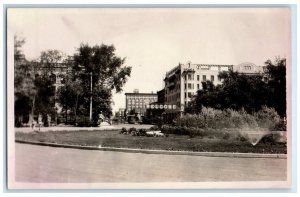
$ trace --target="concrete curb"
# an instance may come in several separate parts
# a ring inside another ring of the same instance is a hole
[[[124,152],[131,153],[157,154],[176,155],[202,156],[213,157],[221,157],[242,158],[263,158],[286,159],[288,155],[284,154],[271,154],[249,153],[241,153],[219,152],[201,152],[179,151],[157,150],[139,149],[123,148],[103,147],[87,146],[73,145],[59,144],[53,143],[39,142],[29,141],[19,140],[15,140],[16,143],[19,143],[37,145],[54,147],[67,148],[82,149],[89,150],[110,151]]]

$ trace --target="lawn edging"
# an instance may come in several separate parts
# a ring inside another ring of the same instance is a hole
[[[285,159],[287,158],[287,154],[273,154],[251,153],[246,153],[224,152],[201,152],[183,151],[161,150],[139,149],[126,148],[104,147],[89,146],[75,145],[61,144],[45,142],[28,141],[22,140],[15,140],[16,143],[19,143],[37,145],[54,147],[67,148],[81,149],[90,150],[111,151],[123,152],[132,153],[157,154],[178,155],[202,156],[213,157],[221,157],[242,158],[264,158]]]

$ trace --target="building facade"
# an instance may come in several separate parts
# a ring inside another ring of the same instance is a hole
[[[263,74],[264,70],[264,66],[258,66],[252,63],[249,62],[245,62],[238,65],[236,65],[233,67],[233,71],[244,74],[249,75]]]
[[[165,104],[170,104],[178,106],[178,111],[183,111],[185,106],[191,101],[192,97],[196,94],[198,90],[202,89],[202,83],[200,82],[211,81],[215,85],[222,84],[221,80],[218,76],[219,72],[232,70],[234,65],[225,65],[203,64],[193,64],[189,62],[185,64],[178,63],[180,64],[174,68],[166,73],[165,82]]]
[[[126,110],[128,113],[132,110],[135,110],[135,112],[142,116],[146,113],[147,107],[150,103],[158,102],[157,101],[158,98],[156,93],[140,93],[136,90],[132,93],[125,93],[126,99]]]

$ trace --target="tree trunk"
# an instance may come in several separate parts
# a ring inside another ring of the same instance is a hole
[[[31,114],[29,114],[29,121],[28,123],[31,127],[34,121],[34,113],[35,99],[35,94],[32,101],[32,105]]]

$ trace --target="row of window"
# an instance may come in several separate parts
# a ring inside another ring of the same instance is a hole
[[[157,99],[127,99],[128,102],[153,102],[157,101]]]
[[[185,100],[188,96],[188,98],[193,98],[191,97],[195,94],[192,92],[190,92],[186,93],[185,91],[184,96]]]
[[[145,100],[146,99],[151,99],[149,100],[153,99],[157,99],[157,96],[150,96],[152,97],[146,96],[126,96],[126,99],[130,99],[128,100],[133,99],[133,100],[136,99],[141,99]]]
[[[177,93],[166,97],[166,102],[173,102],[177,100],[177,98],[180,98],[180,93]]]
[[[244,70],[251,70],[251,66],[244,66]]]
[[[194,75],[190,74],[189,74],[185,76],[185,80],[188,80],[186,79],[190,80],[194,80]],[[202,75],[202,81],[206,81],[207,80],[207,76],[206,75]],[[210,76],[210,81],[214,82],[215,78],[215,76],[213,75]],[[197,75],[197,81],[200,81],[200,75]],[[218,80],[221,81],[221,80],[218,76]]]
[[[128,104],[128,108],[146,108],[146,105],[141,105],[143,104],[137,105],[132,105]]]

